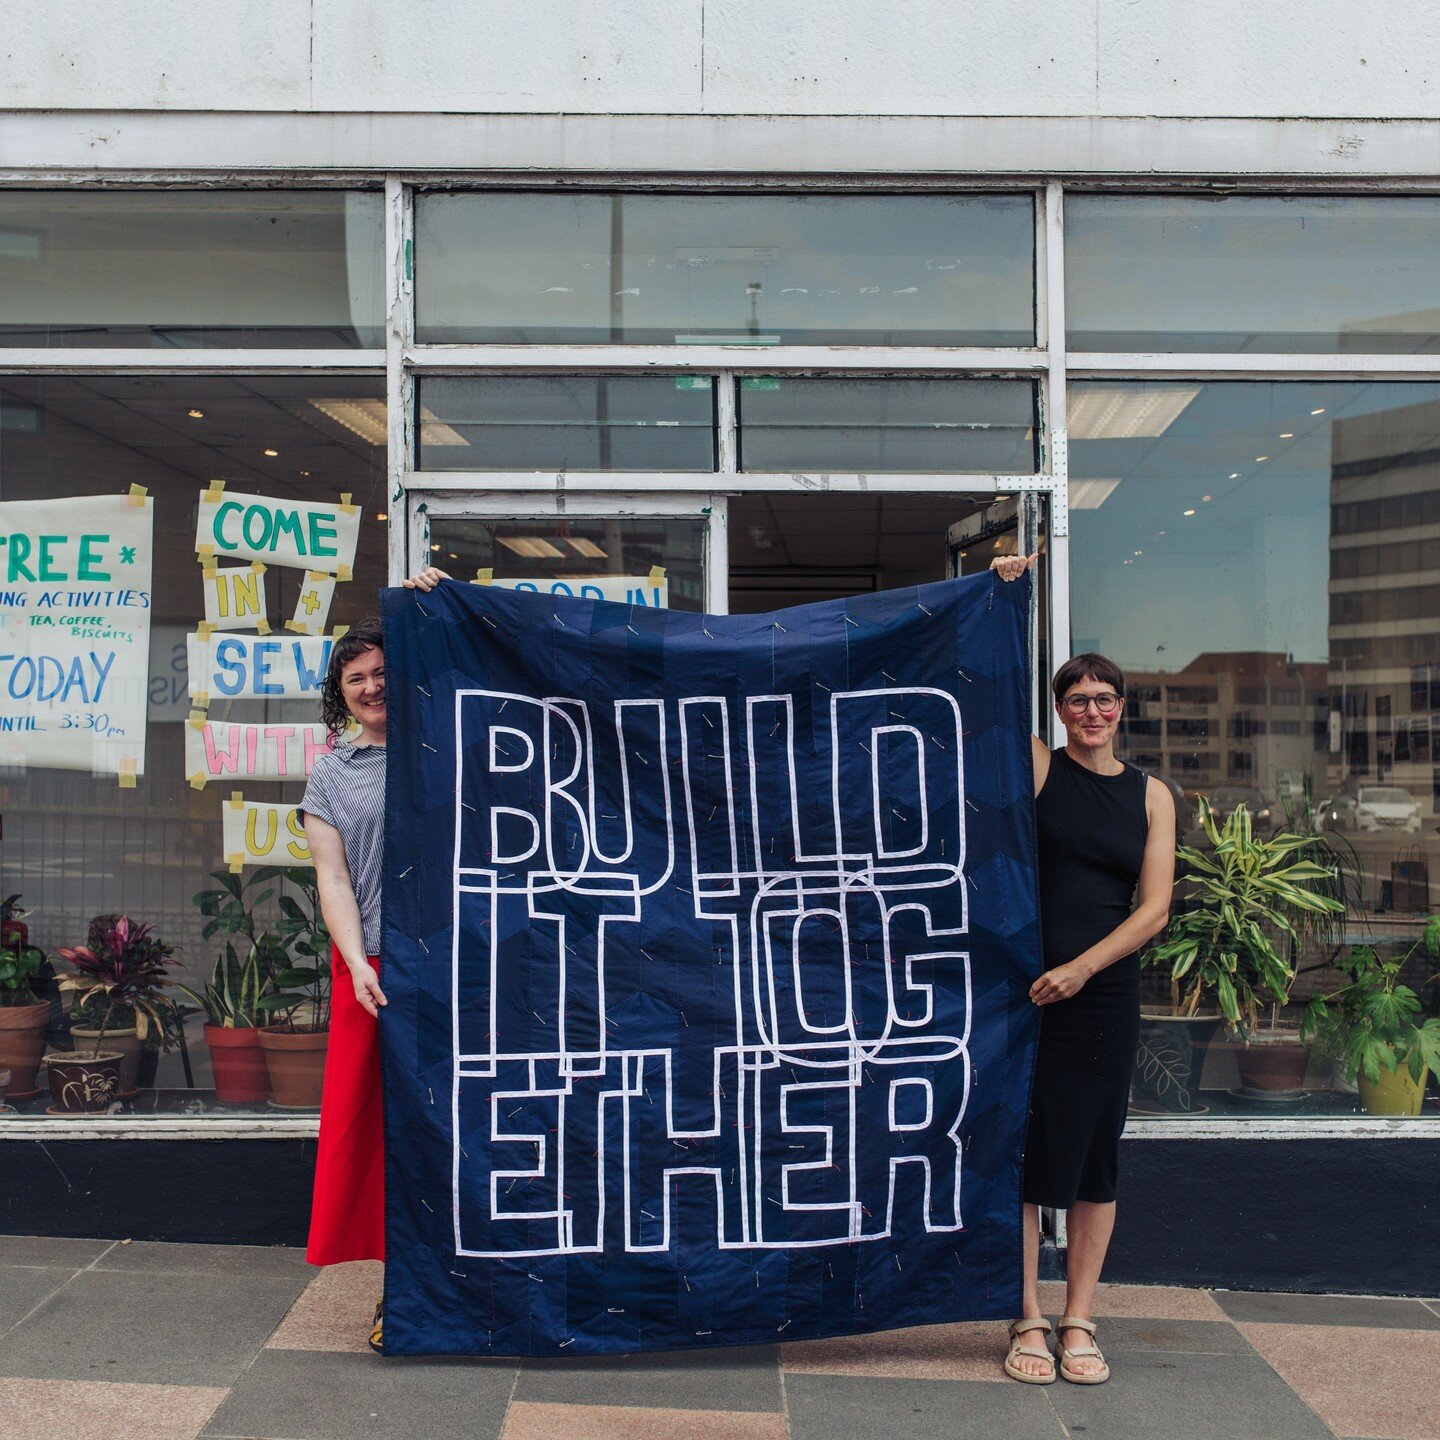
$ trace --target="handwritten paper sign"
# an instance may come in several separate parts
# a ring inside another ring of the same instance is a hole
[[[265,577],[265,565],[257,561],[247,566],[226,566],[206,565],[202,571],[205,615],[205,624],[211,628],[228,630],[253,629],[263,634],[268,632]]]
[[[185,727],[186,775],[193,788],[201,788],[209,780],[242,778],[260,780],[303,780],[310,772],[317,757],[331,748],[323,724],[297,724],[206,721]]]
[[[323,633],[327,622],[336,584],[336,577],[325,572],[307,572],[291,621],[286,622],[285,628],[300,634],[319,635]]]
[[[309,636],[280,639],[240,634],[213,635],[209,637],[193,634],[187,637],[189,695],[230,698],[289,698],[318,695],[334,638]]]
[[[662,575],[653,579],[645,576],[601,575],[580,577],[529,579],[492,579],[487,582],[499,588],[590,600],[603,600],[661,608],[668,608],[668,580]]]
[[[360,525],[360,506],[350,503],[348,495],[333,503],[315,503],[228,492],[219,481],[201,492],[197,516],[196,552],[203,559],[243,559],[329,572],[346,581],[351,578]]]
[[[148,685],[154,502],[139,491],[128,495],[0,503],[0,730],[5,764],[118,774],[129,786],[144,769]]]
[[[223,829],[223,849],[227,863],[233,871],[245,865],[266,864],[288,866],[310,866],[312,862],[297,806],[247,801],[233,797],[222,805]]]

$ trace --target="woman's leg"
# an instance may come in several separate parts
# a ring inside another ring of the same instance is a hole
[[[1115,1223],[1116,1202],[1092,1202],[1078,1201],[1067,1211],[1067,1288],[1065,1314],[1091,1320],[1095,1294]],[[1061,1343],[1070,1346],[1084,1346],[1093,1343],[1085,1332],[1073,1329],[1060,1332]],[[1070,1368],[1081,1373],[1096,1373],[1101,1367],[1101,1362],[1094,1357],[1083,1357],[1073,1362]]]
[[[1022,1318],[1038,1318],[1042,1315],[1038,1293],[1038,1264],[1040,1244],[1039,1227],[1039,1206],[1026,1203],[1023,1207],[1022,1231],[1023,1235],[1023,1273]],[[1027,1374],[1041,1375],[1050,1374],[1051,1363],[1039,1357],[1016,1355],[1011,1363]],[[1031,1331],[1022,1336],[1022,1343],[1036,1349],[1046,1343],[1041,1332]]]

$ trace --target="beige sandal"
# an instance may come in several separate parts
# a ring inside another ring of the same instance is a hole
[[[1048,1347],[1034,1347],[1021,1344],[1021,1337],[1028,1332],[1038,1330],[1048,1335],[1052,1328],[1050,1322],[1042,1318],[1012,1320],[1007,1327],[1012,1344],[1004,1362],[1005,1373],[1013,1379],[1021,1383],[1048,1385],[1056,1379],[1055,1361]],[[1016,1356],[1024,1356],[1047,1360],[1049,1367],[1048,1373],[1028,1373],[1013,1364]]]
[[[1110,1370],[1100,1350],[1092,1345],[1066,1348],[1063,1340],[1059,1340],[1059,1370],[1062,1377],[1070,1383],[1084,1385],[1102,1384],[1110,1378]],[[1062,1335],[1068,1329],[1078,1329],[1093,1337],[1097,1327],[1090,1321],[1072,1316],[1062,1316],[1057,1327],[1057,1334]],[[1092,1358],[1099,1359],[1100,1368],[1090,1373],[1077,1370],[1073,1371],[1067,1366],[1070,1359]]]

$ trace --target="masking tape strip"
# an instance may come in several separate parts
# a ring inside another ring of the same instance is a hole
[[[205,579],[212,582],[218,574],[218,568],[212,557],[207,564],[202,559],[202,574]]]
[[[478,569],[473,583],[481,585],[491,585],[493,581],[493,568],[486,568]]]
[[[261,618],[256,623],[257,632],[261,635],[267,635],[271,633],[271,628],[267,619]]]
[[[351,566],[347,564],[342,564],[337,568],[336,577],[338,581],[351,581],[353,578],[353,571]]]
[[[243,791],[231,791],[229,800],[225,802],[228,807],[233,810],[242,809],[244,804]]]
[[[303,623],[292,619],[284,622],[284,628],[289,631],[303,635],[309,634],[309,627]]]
[[[207,559],[214,561],[215,553],[215,546],[211,544],[197,545],[196,550],[197,557],[203,561]]]
[[[360,507],[356,504],[351,503],[352,497],[350,492],[342,492],[340,496],[340,502],[338,507],[342,512],[348,516],[358,513]]]
[[[137,484],[132,484],[129,488],[127,502],[129,506],[139,508],[144,506],[148,492],[147,487]]]
[[[210,703],[210,697],[208,691],[197,691],[191,698],[192,705],[207,710]]]
[[[260,574],[265,573],[267,568],[265,564],[257,560],[252,562],[249,568],[253,573]]]
[[[187,777],[190,787],[198,791],[204,789],[209,777],[203,772],[197,771]]]
[[[217,503],[225,490],[225,482],[221,480],[212,480],[207,488],[201,492],[202,499],[207,503]]]
[[[656,565],[651,568],[648,577],[648,584],[653,587],[659,585],[664,582],[666,572],[664,567]]]
[[[123,772],[118,775],[118,787],[122,789],[135,789],[137,782],[136,774]]]
[[[136,787],[138,761],[137,757],[120,757],[117,762],[118,782],[119,788],[127,788],[132,789]]]
[[[350,627],[345,625],[335,627],[332,631],[331,638],[337,640],[347,633]]]
[[[216,627],[214,624],[207,622],[198,622],[196,630],[196,634],[203,640],[207,640],[214,634]]]
[[[232,852],[226,856],[227,863],[230,873],[234,874],[238,874],[242,872],[244,865],[244,857],[243,852]]]
[[[187,722],[191,728],[198,731],[203,729],[208,722],[208,717],[206,711],[198,709],[192,709],[189,713]]]

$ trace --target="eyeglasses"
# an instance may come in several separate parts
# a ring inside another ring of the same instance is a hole
[[[1060,703],[1069,713],[1078,717],[1084,714],[1092,703],[1100,715],[1111,715],[1120,703],[1122,697],[1110,691],[1092,696],[1082,696],[1078,695],[1066,696]]]

